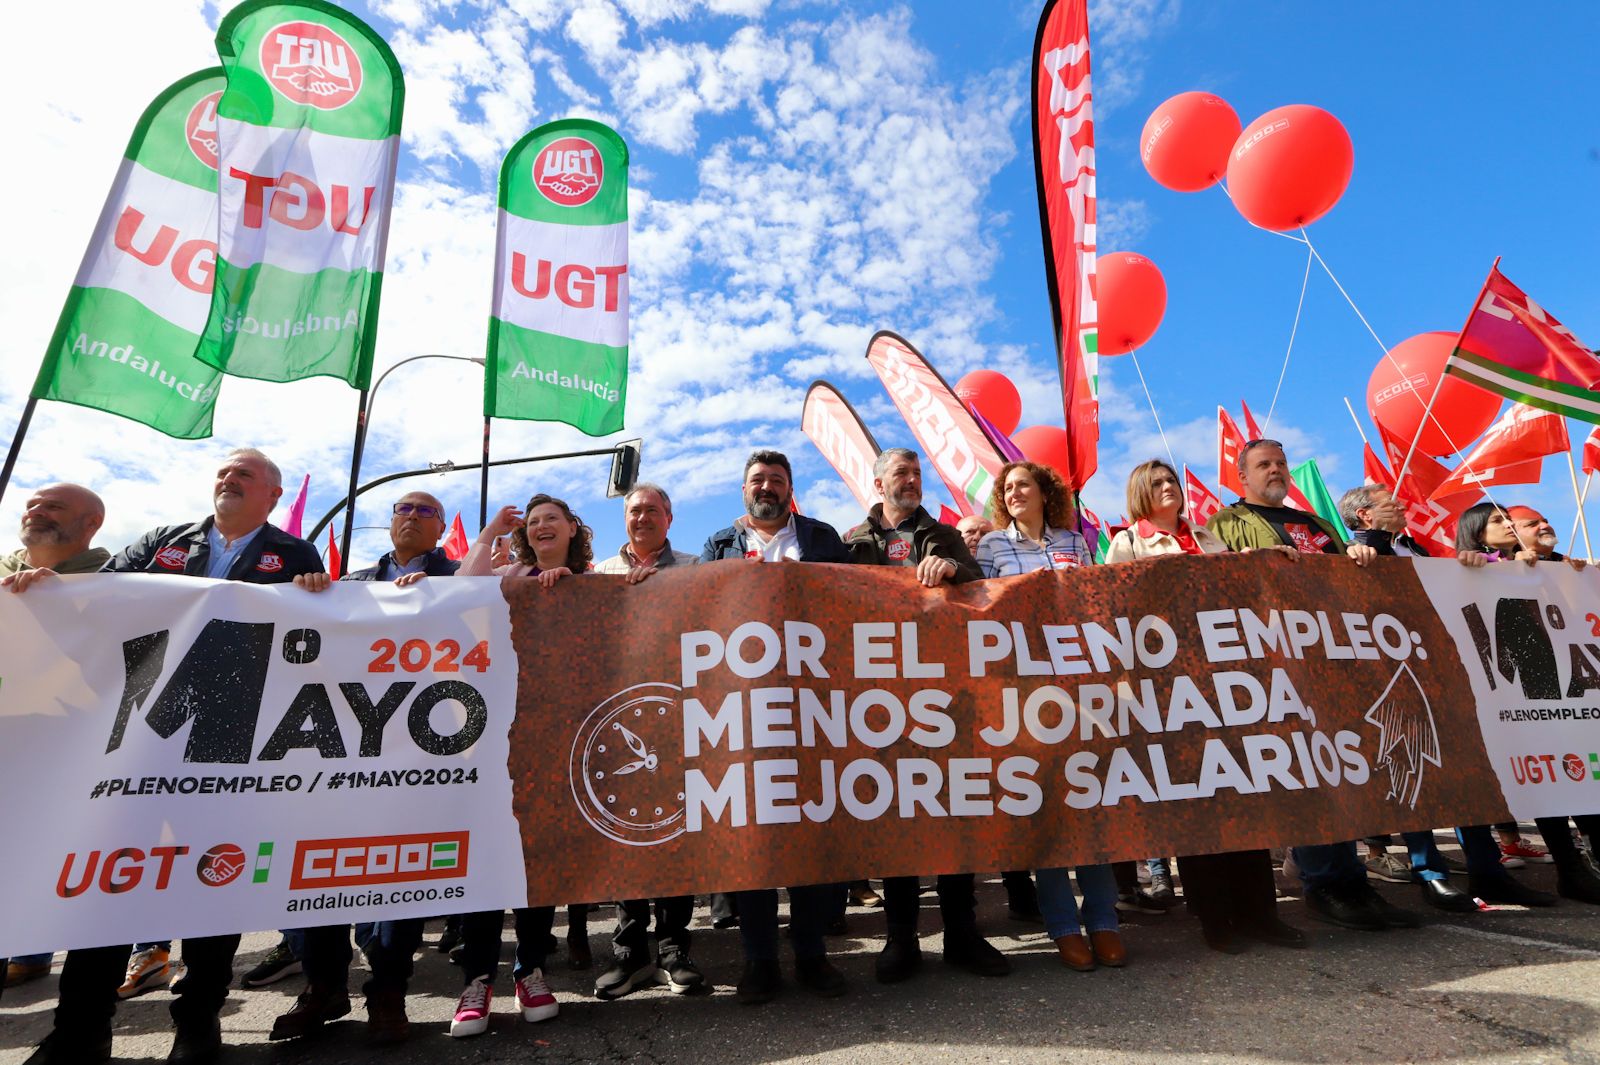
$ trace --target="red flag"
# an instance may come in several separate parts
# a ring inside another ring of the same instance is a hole
[[[1480,486],[1539,483],[1543,456],[1569,451],[1571,446],[1563,416],[1519,403],[1513,405],[1489,430],[1455,470],[1434,489],[1433,497],[1441,498]]]
[[[1449,469],[1418,450],[1412,453],[1404,487],[1395,487],[1397,493],[1414,502],[1421,502],[1432,497],[1436,488],[1449,476]],[[1384,447],[1386,460],[1391,470],[1401,469],[1409,446],[1395,439],[1379,423],[1378,432]],[[1394,476],[1391,472],[1387,482],[1394,488]]]
[[[854,409],[836,388],[827,382],[818,380],[809,387],[802,408],[802,429],[844,481],[861,507],[866,511],[882,500],[875,486],[873,469],[880,452],[879,446]]]
[[[1419,501],[1408,498],[1406,493],[1397,490],[1395,475],[1368,446],[1364,446],[1364,471],[1366,481],[1388,487],[1406,507],[1407,529],[1411,536],[1430,550],[1435,557],[1455,554],[1454,542],[1456,527],[1460,515],[1483,496],[1481,489],[1457,494],[1445,499]],[[1412,468],[1407,477],[1408,484],[1414,485],[1420,459],[1438,467],[1431,459],[1416,452],[1412,459]],[[1386,448],[1397,463],[1404,455],[1404,449],[1385,435]],[[1422,471],[1431,475],[1431,470]]]
[[[1069,449],[1069,469],[1061,471],[1074,488],[1082,488],[1096,470],[1099,432],[1097,389],[1098,366],[1095,273],[1096,173],[1087,0],[1046,0],[1038,25],[1032,60],[1033,149],[1046,270]]]
[[[1223,507],[1221,499],[1184,465],[1184,474],[1187,516],[1190,522],[1197,525],[1203,525]]]
[[[331,579],[338,580],[341,575],[341,557],[331,524],[328,530],[328,545],[325,560],[325,567]]]
[[[1247,435],[1247,440],[1262,439],[1264,435],[1254,418],[1247,404],[1241,399],[1241,407]]]
[[[1590,432],[1584,443],[1582,457],[1582,469],[1585,474],[1592,474],[1600,469],[1600,427]]]
[[[1600,421],[1600,359],[1569,331],[1499,272],[1496,259],[1444,371],[1490,391],[1547,410],[1593,422]]]
[[[442,545],[447,558],[458,561],[466,556],[469,545],[459,511],[453,520],[449,534],[444,541]]]
[[[1226,410],[1220,404],[1217,409],[1218,425],[1218,478],[1222,488],[1232,491],[1242,498],[1245,493],[1243,482],[1238,470],[1238,458],[1246,439],[1240,432],[1238,427]]]
[[[961,519],[962,515],[946,506],[941,504],[938,519],[940,523],[952,526],[956,526]]]

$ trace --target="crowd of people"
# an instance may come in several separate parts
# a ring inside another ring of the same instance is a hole
[[[880,502],[846,534],[793,508],[793,472],[785,454],[757,449],[744,465],[742,517],[709,537],[698,556],[672,547],[672,498],[659,484],[639,483],[625,498],[624,545],[596,563],[592,531],[564,501],[542,493],[498,511],[458,564],[444,553],[445,508],[427,492],[407,492],[392,504],[391,549],[374,565],[341,578],[409,585],[455,575],[531,576],[546,588],[582,574],[616,575],[635,585],[663,569],[731,559],[905,566],[927,588],[1095,564],[1067,486],[1053,469],[1026,461],[1007,463],[996,480],[989,513],[945,526],[923,508],[922,471],[916,451],[890,447],[873,469]],[[100,497],[82,485],[56,484],[32,493],[21,524],[22,549],[0,559],[0,585],[18,594],[64,573],[145,572],[294,586],[315,595],[333,584],[315,547],[267,522],[282,493],[282,475],[266,454],[242,448],[229,454],[214,479],[213,513],[197,521],[155,528],[115,555],[91,545],[106,516]],[[1406,858],[1393,856],[1388,838],[1292,847],[1282,870],[1301,879],[1307,911],[1316,920],[1363,931],[1416,928],[1420,919],[1373,890],[1369,877],[1417,883],[1426,904],[1447,912],[1474,913],[1480,902],[1549,907],[1557,897],[1521,884],[1508,870],[1529,861],[1554,862],[1559,896],[1600,906],[1600,872],[1580,838],[1592,838],[1600,817],[1579,816],[1577,837],[1564,818],[1538,821],[1548,853],[1519,840],[1513,826],[1459,826],[1468,887],[1456,887],[1431,831],[1403,833]],[[1307,553],[1337,555],[1362,568],[1381,556],[1429,554],[1406,533],[1405,509],[1384,486],[1368,484],[1345,493],[1338,507],[1349,536],[1319,515],[1284,506],[1292,479],[1281,443],[1260,438],[1246,443],[1237,458],[1245,496],[1200,526],[1187,520],[1179,473],[1158,459],[1134,468],[1127,484],[1128,524],[1112,537],[1105,563],[1226,552],[1264,552],[1287,565]],[[110,1060],[112,1023],[117,1001],[170,982],[175,1036],[169,1062],[211,1062],[223,1049],[219,1014],[231,982],[239,934],[187,938],[175,963],[170,942],[70,950],[62,966],[54,1028],[29,1059],[30,1065],[82,1065]],[[407,1038],[406,992],[424,925],[415,918],[292,930],[242,982],[255,987],[301,971],[307,987],[272,1027],[271,1039],[303,1039],[348,1012],[352,933],[371,970],[363,988],[369,1037],[382,1045]],[[1139,862],[1009,871],[1003,877],[1012,916],[1042,922],[1064,966],[1081,971],[1127,964],[1118,909],[1168,910],[1178,903],[1169,856]],[[842,921],[847,901],[883,905],[888,930],[874,972],[884,984],[910,979],[921,967],[919,878],[888,877],[879,896],[866,882],[789,886],[789,936],[797,985],[818,997],[845,995],[848,981],[829,960],[825,935]],[[1279,918],[1273,856],[1266,850],[1176,856],[1183,897],[1209,947],[1232,955],[1258,943],[1303,949],[1306,934]],[[712,986],[690,956],[694,896],[617,901],[611,963],[593,984],[596,997],[613,1000],[649,984],[692,995]],[[713,928],[739,927],[745,963],[735,989],[740,1003],[771,1001],[782,989],[778,891],[766,889],[711,896]],[[1530,508],[1481,503],[1461,515],[1456,547],[1460,565],[1562,561],[1550,523]],[[494,911],[452,916],[440,944],[460,966],[463,987],[449,1034],[469,1038],[489,1026],[505,918]],[[983,978],[1005,976],[1012,964],[977,927],[974,872],[956,869],[936,876],[945,963]],[[512,988],[525,1021],[549,1021],[560,1009],[545,971],[555,947],[553,906],[515,909]],[[568,962],[588,967],[587,904],[568,913]],[[11,959],[7,983],[48,973],[50,956]]]

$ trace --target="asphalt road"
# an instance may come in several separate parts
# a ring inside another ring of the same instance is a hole
[[[846,998],[819,1002],[789,983],[776,1003],[742,1008],[731,991],[740,967],[738,932],[710,930],[703,906],[697,913],[695,958],[718,987],[710,997],[680,997],[654,987],[608,1003],[592,998],[591,982],[608,957],[609,909],[595,912],[590,928],[597,969],[573,973],[560,952],[550,962],[562,1015],[541,1025],[521,1021],[503,967],[490,1031],[473,1039],[451,1040],[446,1033],[460,985],[459,971],[431,949],[441,925],[431,921],[407,1007],[414,1027],[409,1043],[391,1050],[368,1049],[359,994],[352,1014],[306,1044],[269,1044],[266,1033],[302,987],[298,976],[264,989],[231,993],[223,1017],[228,1062],[251,1063],[686,1062],[702,1063],[855,1062],[1372,1062],[1431,1061],[1600,1063],[1600,908],[1568,902],[1546,910],[1502,909],[1459,917],[1425,909],[1413,886],[1379,885],[1390,901],[1422,911],[1428,923],[1416,932],[1360,933],[1316,924],[1294,897],[1280,901],[1281,916],[1312,933],[1311,949],[1292,951],[1259,946],[1240,957],[1210,952],[1184,912],[1128,918],[1129,968],[1082,974],[1061,967],[1041,927],[1010,920],[998,878],[979,884],[980,924],[1015,964],[1009,978],[979,979],[939,964],[938,912],[933,894],[924,895],[925,971],[910,983],[887,987],[874,983],[872,964],[883,933],[882,911],[851,909],[849,935],[829,941],[852,989]],[[0,1065],[22,1062],[49,1025],[57,980],[54,976],[5,992],[0,1001]],[[121,1061],[162,1061],[170,1042],[164,989],[123,1004],[117,1017],[116,1054]],[[237,971],[253,965],[276,940],[269,933],[246,936]],[[1528,883],[1554,890],[1554,871],[1545,865],[1523,871]],[[351,989],[363,979],[359,958]]]

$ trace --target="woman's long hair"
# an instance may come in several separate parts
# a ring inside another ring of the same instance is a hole
[[[1011,471],[1020,468],[1025,469],[1031,475],[1041,492],[1045,523],[1049,527],[1065,529],[1072,527],[1073,507],[1070,491],[1061,477],[1053,468],[1029,461],[1019,461],[1006,463],[1000,470],[991,493],[990,508],[998,527],[1008,528],[1014,521],[1005,504],[1005,485]]]
[[[1485,553],[1492,553],[1498,550],[1485,544],[1483,538],[1490,516],[1497,511],[1504,512],[1504,508],[1490,502],[1481,502],[1467,509],[1458,520],[1455,542],[1456,551],[1471,551]]]
[[[554,505],[560,510],[566,519],[576,525],[577,531],[570,540],[567,552],[566,567],[575,574],[586,572],[593,562],[592,540],[593,532],[572,510],[565,501],[540,492],[530,499],[524,514],[530,514],[535,507],[544,504]],[[526,516],[523,523],[511,532],[512,554],[516,561],[529,565],[537,565],[536,555],[527,539]]]
[[[1159,459],[1151,459],[1134,468],[1130,475],[1126,490],[1129,520],[1133,522],[1148,518],[1153,509],[1155,499],[1154,482],[1157,472],[1163,470],[1171,474],[1178,486],[1181,497],[1183,490],[1183,482],[1177,471],[1167,462]],[[1180,519],[1183,509],[1180,503]]]

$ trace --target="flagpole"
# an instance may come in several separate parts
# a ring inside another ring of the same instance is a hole
[[[480,485],[480,499],[479,532],[487,525],[487,497],[488,493],[491,427],[491,418],[486,415],[484,419],[482,447],[482,457],[483,461]]]
[[[1576,469],[1569,446],[1566,454],[1573,491],[1578,508],[1578,517],[1583,530],[1586,557],[1587,561],[1593,561],[1593,553],[1585,514],[1583,508],[1583,498],[1579,491],[1576,475]]]
[[[1573,543],[1578,533],[1580,520],[1593,477],[1593,471],[1588,471],[1586,475],[1582,491],[1578,496],[1578,513],[1574,518],[1573,527],[1568,539],[1569,544]]]
[[[12,443],[0,473],[0,499],[2,499],[16,463],[22,442],[28,430],[37,402],[37,397],[30,396],[24,408]]]
[[[1359,434],[1365,446],[1370,447],[1370,442],[1347,396],[1342,399],[1350,414]]]
[[[344,527],[340,551],[342,562],[348,566],[355,511],[355,500],[359,483],[359,475],[363,454],[367,423],[367,412],[370,391],[362,389],[359,395],[357,416]]]

